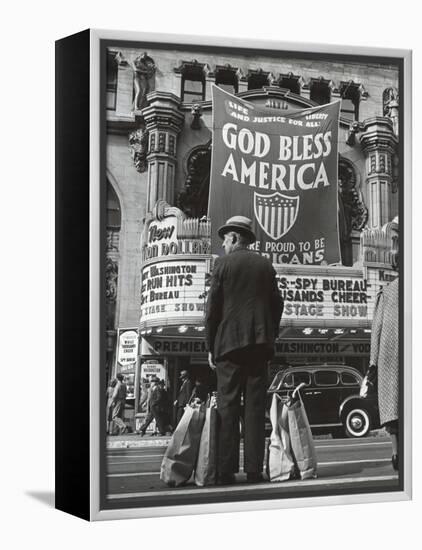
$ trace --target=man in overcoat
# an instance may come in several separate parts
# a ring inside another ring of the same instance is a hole
[[[154,418],[156,422],[156,428],[161,435],[165,435],[167,427],[165,421],[165,417],[163,409],[164,407],[162,390],[160,386],[160,381],[157,377],[153,377],[150,382],[151,383],[147,407],[147,414],[143,423],[140,428],[141,436],[144,436],[147,428]]]
[[[244,434],[244,469],[250,482],[261,481],[265,446],[265,410],[267,383],[267,363],[274,353],[274,343],[277,336],[283,308],[283,301],[278,289],[275,271],[270,261],[247,247],[256,240],[252,227],[251,219],[243,216],[233,216],[217,232],[223,240],[224,256],[216,260],[213,271],[211,285],[207,301],[205,325],[210,367],[217,370],[217,407],[220,419],[218,468],[220,484],[235,483],[235,474],[239,469],[239,424],[241,397],[243,392],[245,429]]]

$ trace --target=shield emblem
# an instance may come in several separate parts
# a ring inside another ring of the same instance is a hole
[[[259,224],[268,236],[275,240],[277,240],[284,236],[293,226],[297,217],[299,209],[299,196],[287,196],[276,192],[270,195],[261,195],[254,192],[254,208],[255,216]]]

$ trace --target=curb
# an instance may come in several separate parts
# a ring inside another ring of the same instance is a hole
[[[111,436],[112,437],[107,437],[106,448],[109,449],[135,448],[150,447],[167,447],[171,437],[151,437],[145,436],[141,438],[140,436],[134,436],[126,438],[119,438]]]
[[[151,447],[167,447],[172,436],[164,437],[154,437],[146,436],[142,437],[136,434],[123,437],[125,436],[107,436],[106,449],[115,449]],[[387,435],[384,429],[370,431],[370,435],[373,437],[385,437]],[[314,435],[313,440],[326,440],[331,439],[331,435]]]

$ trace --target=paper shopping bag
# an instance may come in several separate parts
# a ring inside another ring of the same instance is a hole
[[[302,400],[298,394],[296,399],[292,400],[286,407],[288,418],[288,427],[290,436],[291,448],[302,480],[317,477],[317,463],[316,452],[314,443],[306,412]]]
[[[196,485],[201,486],[210,485],[216,483],[217,465],[217,408],[215,396],[212,396],[206,410],[205,421],[200,442],[197,462],[195,472],[195,481]]]
[[[163,458],[161,466],[160,479],[170,486],[178,486],[187,482],[190,478],[194,470],[197,459],[201,435],[205,419],[205,405],[194,403],[186,406],[184,413],[170,441]]]
[[[288,480],[294,470],[294,463],[291,448],[289,432],[287,409],[276,393],[273,397],[270,412],[270,418],[272,426],[272,432],[270,438],[268,457],[267,473],[270,481],[275,482]]]

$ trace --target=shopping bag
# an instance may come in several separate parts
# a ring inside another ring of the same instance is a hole
[[[217,411],[216,396],[212,395],[208,403],[205,415],[205,420],[201,436],[197,462],[195,472],[195,481],[196,485],[201,486],[215,484],[217,471]]]
[[[173,487],[181,485],[187,482],[190,478],[194,470],[197,459],[201,435],[205,419],[205,404],[191,403],[185,407],[184,413],[177,427],[174,432],[164,455],[161,466],[160,479],[168,485]]]
[[[270,438],[268,456],[267,473],[268,477],[271,482],[282,481],[288,480],[294,471],[294,462],[292,454],[289,433],[288,416],[288,412],[285,405],[278,395],[274,392],[270,412],[270,418],[272,426],[272,432]]]
[[[290,436],[291,449],[302,480],[317,477],[317,462],[315,446],[304,405],[297,388],[293,393],[292,398],[285,406],[288,418],[288,428]]]

